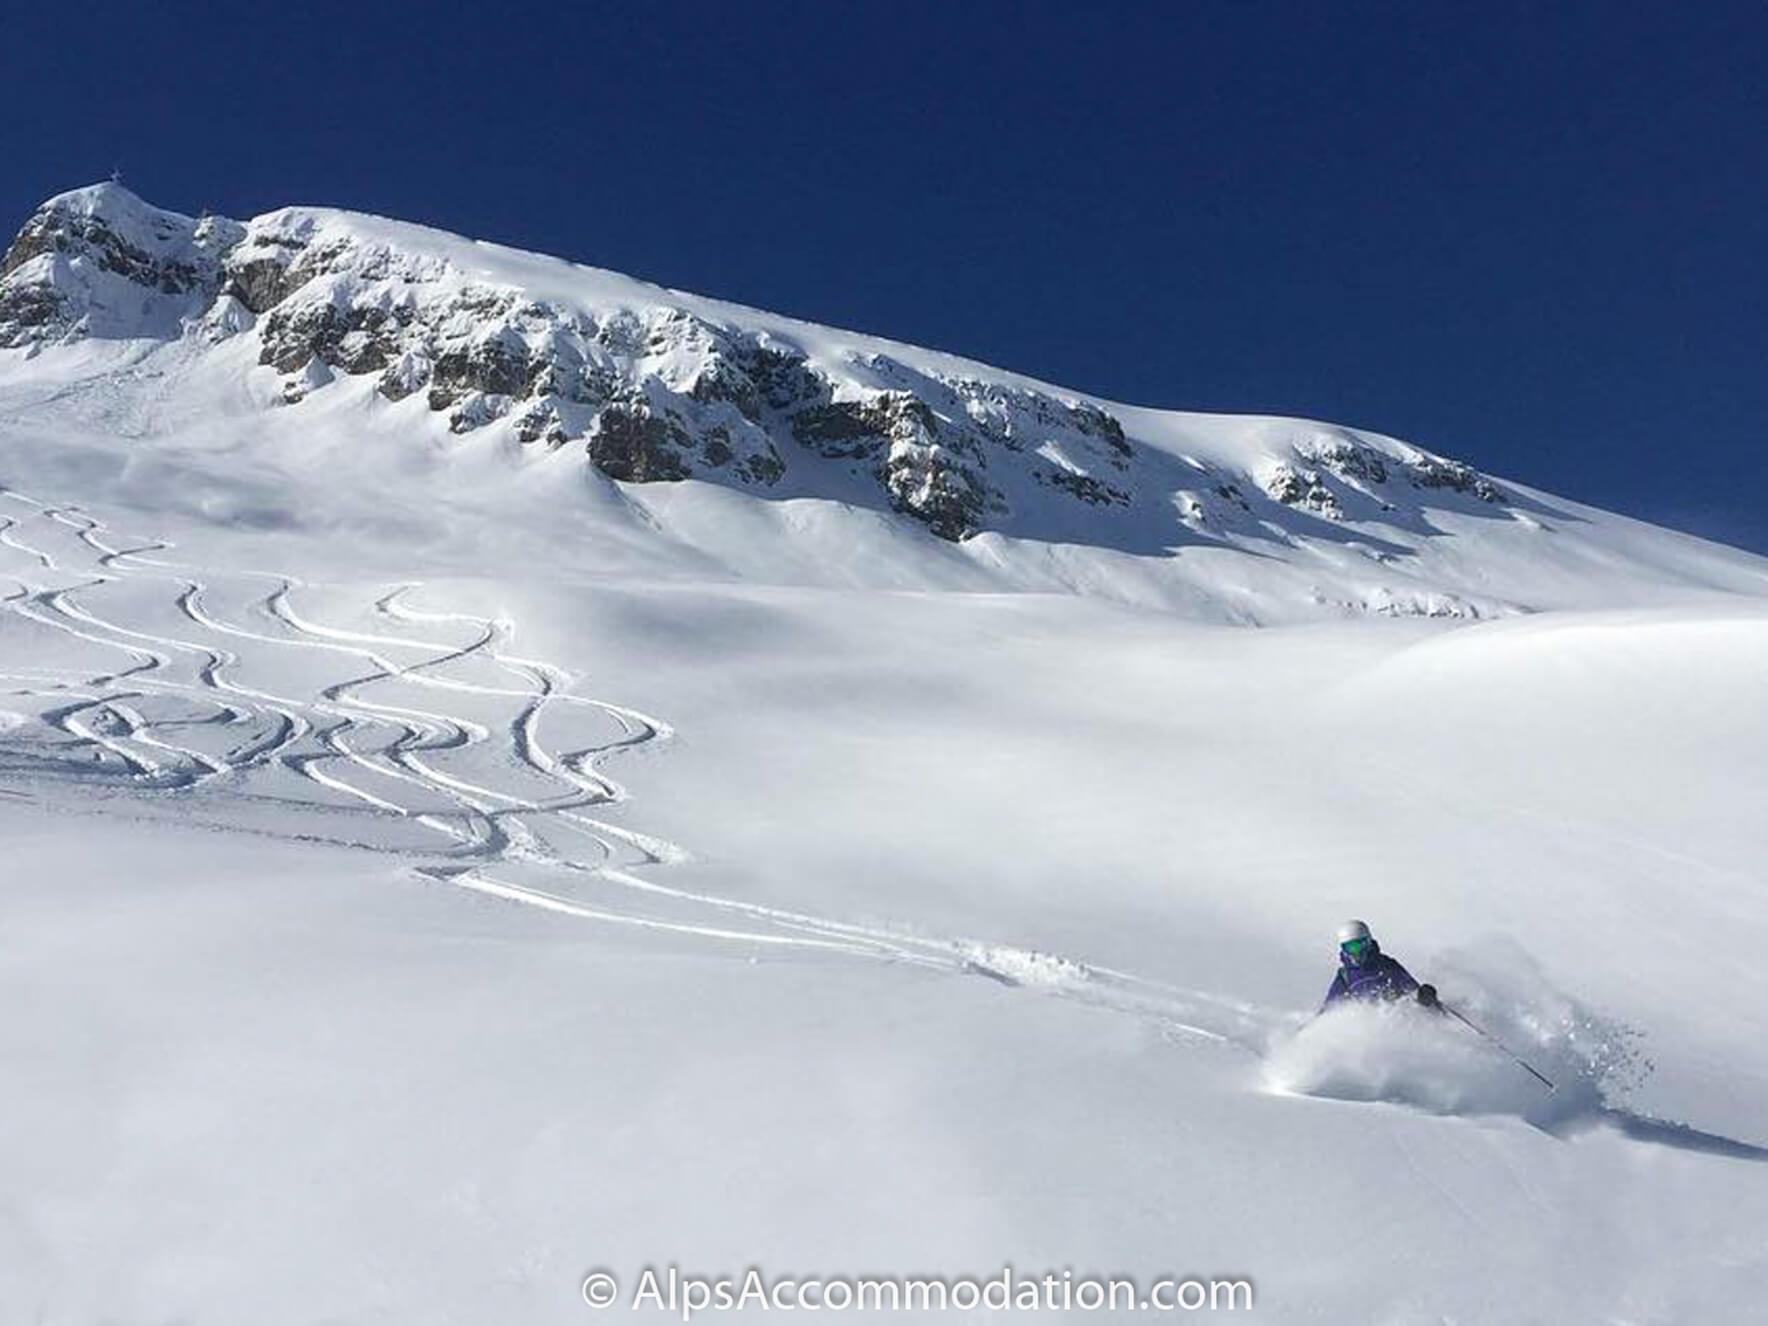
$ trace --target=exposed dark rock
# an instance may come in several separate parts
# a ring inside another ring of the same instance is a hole
[[[272,233],[256,235],[229,251],[223,265],[227,290],[254,312],[261,314],[279,305],[314,280],[358,260],[358,266],[368,267],[367,255],[356,251],[354,246],[342,240],[311,246],[302,239]]]
[[[794,414],[791,425],[794,438],[829,458],[862,458],[874,456],[891,441],[915,441],[934,438],[940,429],[937,418],[926,403],[906,392],[888,392],[874,398],[812,406]]]
[[[229,267],[227,290],[255,313],[262,314],[281,302],[291,291],[287,281],[288,267],[286,263],[272,258],[255,258]]]
[[[603,365],[583,361],[573,349],[555,342],[539,360],[530,378],[527,391],[536,396],[553,396],[563,400],[585,405],[601,405],[615,394],[618,384],[615,374]]]
[[[428,356],[422,353],[408,351],[387,367],[377,385],[378,392],[389,401],[401,400],[428,384],[432,366]],[[447,408],[445,400],[441,405],[431,404],[432,409]]]
[[[617,480],[636,483],[677,480],[691,477],[692,472],[682,455],[682,449],[692,444],[691,440],[675,421],[656,415],[645,400],[613,402],[603,408],[590,431],[587,450],[591,461],[608,476]]]
[[[405,329],[412,317],[409,308],[366,305],[343,307],[327,302],[275,309],[264,321],[260,362],[285,372],[297,370],[316,357],[328,365],[353,374],[379,372],[400,355]]]
[[[875,455],[887,446],[887,424],[874,415],[866,402],[842,402],[835,404],[812,406],[794,415],[791,422],[792,435],[799,442],[830,458],[867,458]]]
[[[1318,466],[1344,481],[1366,487],[1384,485],[1397,476],[1405,478],[1414,488],[1447,490],[1467,494],[1486,502],[1501,502],[1502,492],[1470,466],[1418,452],[1398,459],[1347,436],[1312,438],[1297,444],[1295,453],[1304,461]],[[1383,509],[1392,509],[1392,503],[1382,502]]]
[[[1297,449],[1306,459],[1321,466],[1342,479],[1379,485],[1387,482],[1389,476],[1386,459],[1372,448],[1341,439]]]
[[[739,461],[736,467],[737,473],[747,481],[764,486],[772,486],[785,474],[785,464],[771,448],[767,451],[755,453]]]
[[[707,432],[701,447],[701,452],[707,464],[715,468],[720,467],[730,462],[735,454],[730,446],[728,430],[721,427],[714,427]]]
[[[803,357],[748,341],[738,349],[739,366],[754,384],[762,402],[776,410],[786,410],[813,402],[826,402],[829,397],[829,384],[811,369]]]
[[[449,401],[473,391],[515,397],[524,395],[532,379],[538,376],[542,366],[531,358],[525,345],[511,333],[482,341],[469,347],[450,348],[436,355],[431,372],[431,399]]]
[[[614,354],[637,357],[641,352],[647,336],[645,327],[631,310],[621,309],[605,319],[596,331],[594,339],[599,346]]]
[[[760,419],[762,403],[761,393],[747,374],[726,359],[713,359],[695,378],[688,393],[692,398],[706,404],[729,402],[746,418],[753,422]]]
[[[38,341],[46,331],[66,321],[64,298],[52,288],[31,285],[22,285],[16,288],[0,288],[0,347],[13,348]]]
[[[0,260],[0,279],[4,278],[32,259],[44,253],[57,251],[58,247],[52,228],[38,217],[33,217],[19,233]]]
[[[1250,510],[1250,506],[1238,485],[1231,483],[1224,483],[1216,486],[1214,492],[1220,497],[1234,504],[1243,510]]]
[[[1018,453],[1054,442],[1090,463],[1096,459],[1122,472],[1135,453],[1116,417],[1086,402],[1062,401],[1035,391],[972,378],[958,378],[948,384],[972,429],[991,446]]]
[[[1037,482],[1060,489],[1091,505],[1128,505],[1131,500],[1130,494],[1091,476],[1058,469],[1040,469],[1032,471]]]
[[[509,398],[501,394],[470,392],[458,400],[449,414],[448,422],[450,431],[456,434],[462,434],[476,430],[504,416],[509,412],[511,403]]]
[[[967,469],[950,463],[938,447],[916,447],[897,450],[884,462],[883,475],[893,508],[922,522],[937,536],[955,543],[979,531],[982,516],[988,504],[988,496],[974,475]]]
[[[1123,462],[1133,456],[1133,449],[1128,442],[1121,424],[1114,416],[1092,405],[1082,403],[1069,407],[1068,413],[1073,426],[1082,434],[1099,438]]]
[[[1483,502],[1498,503],[1504,499],[1500,489],[1471,467],[1459,462],[1424,455],[1407,466],[1409,478],[1415,487],[1426,489],[1443,489],[1470,495]]]
[[[115,232],[102,217],[86,215],[60,208],[48,208],[31,217],[0,262],[0,279],[42,253],[55,252],[91,261],[102,270],[111,272],[139,285],[168,294],[180,294],[203,288],[213,273],[191,261],[154,257]]]
[[[895,509],[923,521],[938,536],[956,541],[978,530],[986,510],[1004,505],[978,475],[984,457],[977,437],[964,429],[946,425],[925,401],[907,391],[891,391],[863,400],[812,405],[791,416],[793,437],[823,457],[872,460]]]
[[[526,445],[537,441],[544,442],[549,449],[556,449],[568,440],[569,435],[555,404],[548,400],[542,400],[527,408],[516,418],[515,427],[518,441]]]
[[[1331,520],[1342,520],[1343,513],[1337,498],[1323,482],[1318,474],[1311,470],[1298,470],[1286,464],[1280,463],[1271,469],[1263,484],[1265,490],[1272,499],[1287,506],[1312,512]]]

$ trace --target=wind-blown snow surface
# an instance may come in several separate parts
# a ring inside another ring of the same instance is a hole
[[[346,382],[269,409],[250,346],[193,336],[0,351],[0,805],[9,865],[0,933],[0,1055],[8,1082],[0,1155],[0,1318],[56,1322],[581,1321],[578,1285],[591,1267],[789,1275],[1077,1273],[1251,1277],[1264,1321],[1748,1321],[1768,1290],[1768,932],[1761,797],[1768,758],[1768,583],[1761,561],[1534,493],[1521,519],[1444,509],[1389,555],[1408,595],[1494,586],[1502,621],[1391,619],[1362,597],[1372,560],[1329,531],[1248,547],[1121,548],[987,534],[951,544],[886,511],[705,484],[614,485],[573,457],[430,430]],[[1355,913],[1444,997],[1556,1080],[1551,1096],[1469,1031],[1399,1009],[1307,1020],[1331,976],[1333,925]],[[1269,425],[1216,421],[1220,464]]]

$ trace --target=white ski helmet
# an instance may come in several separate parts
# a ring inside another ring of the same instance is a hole
[[[1338,928],[1337,939],[1340,945],[1359,939],[1369,939],[1373,938],[1367,924],[1361,920],[1353,919],[1345,922]]]

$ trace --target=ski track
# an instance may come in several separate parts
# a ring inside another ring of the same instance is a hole
[[[27,781],[4,794],[44,801],[47,781],[122,789],[145,801],[205,793],[299,810],[315,827],[256,829],[217,817],[211,826],[393,854],[423,878],[559,916],[747,951],[801,951],[980,977],[1148,1021],[1169,1039],[1262,1052],[1282,1017],[1269,1010],[1010,945],[928,937],[683,889],[637,872],[690,859],[680,846],[611,822],[597,810],[626,801],[626,789],[601,769],[612,756],[669,740],[670,726],[633,708],[572,693],[575,677],[556,665],[510,652],[516,626],[507,620],[414,606],[421,583],[395,585],[371,604],[376,630],[350,629],[316,620],[295,601],[310,586],[293,575],[249,570],[218,571],[156,558],[172,545],[148,539],[129,545],[83,511],[0,486],[0,547],[29,565],[7,569],[0,609],[118,661],[111,671],[4,662],[0,694],[48,701],[38,718],[63,741],[47,760],[42,743],[20,750],[17,732],[0,732],[0,781]],[[107,618],[88,601],[96,591],[116,584],[159,586],[180,634],[158,633]],[[618,729],[609,739],[583,749],[555,750],[545,740],[546,717],[572,707],[590,712]],[[254,663],[287,661],[291,653],[312,656],[323,683],[284,694],[245,681]],[[541,798],[438,767],[444,756],[491,753],[528,785],[555,789]],[[222,586],[254,585],[244,620],[227,618],[210,605]],[[371,698],[363,692],[386,682],[420,689],[429,708]],[[195,743],[194,730],[244,727],[249,734],[219,753]],[[501,706],[496,727],[447,708],[451,695]],[[468,660],[489,664],[510,683],[496,687],[448,673]],[[585,840],[597,855],[589,860],[549,843],[549,825]],[[432,837],[429,847],[375,837],[391,828]],[[113,797],[74,807],[137,815]],[[168,702],[184,707],[181,718],[154,717]],[[291,799],[289,781],[314,795]]]

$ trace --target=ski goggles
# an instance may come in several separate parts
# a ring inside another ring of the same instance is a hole
[[[1341,943],[1341,953],[1350,958],[1353,962],[1360,963],[1370,955],[1375,950],[1375,941],[1371,938],[1357,938]]]

